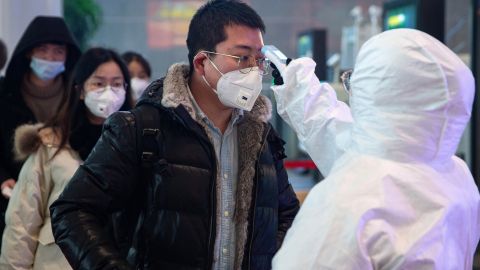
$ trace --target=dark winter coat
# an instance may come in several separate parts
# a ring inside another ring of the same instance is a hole
[[[62,75],[64,80],[64,85],[67,85],[67,78],[77,60],[80,56],[81,52],[75,41],[62,18],[39,16],[32,21],[25,31],[14,51],[7,67],[5,77],[0,80],[0,183],[10,178],[17,179],[22,163],[13,160],[13,137],[14,131],[19,125],[27,123],[36,123],[37,121],[31,110],[27,106],[21,94],[20,89],[24,76],[30,72],[30,59],[26,56],[35,47],[43,43],[51,42],[65,44],[67,47],[67,57],[65,65],[65,71]],[[0,212],[4,212],[9,201],[0,196]]]
[[[203,126],[192,118],[193,110],[188,97],[187,83],[188,67],[174,64],[170,69],[165,79],[154,83],[147,91],[148,98],[141,100],[140,104],[150,104],[158,108],[160,133],[157,137],[161,157],[153,166],[154,179],[142,179],[136,128],[136,120],[130,112],[117,113],[107,120],[101,138],[89,157],[76,173],[60,197],[51,207],[53,229],[56,241],[74,269],[132,269],[119,253],[104,227],[108,221],[109,213],[125,208],[131,200],[136,188],[145,184],[144,195],[146,202],[143,231],[146,243],[145,269],[211,269],[216,231],[216,210],[219,193],[216,158],[213,146]],[[282,160],[284,156],[283,141],[278,137],[268,121],[272,107],[266,98],[260,97],[251,112],[246,112],[238,127],[239,169],[235,218],[236,226],[236,269],[270,269],[272,257],[278,249],[299,208],[299,203],[288,181]]]

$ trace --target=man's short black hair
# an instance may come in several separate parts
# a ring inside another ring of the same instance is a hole
[[[216,45],[226,39],[225,26],[237,25],[246,26],[265,32],[265,26],[263,21],[257,13],[248,5],[238,0],[211,0],[197,10],[190,23],[187,40],[188,56],[190,67],[190,74],[193,74],[193,58],[201,50],[215,51]]]

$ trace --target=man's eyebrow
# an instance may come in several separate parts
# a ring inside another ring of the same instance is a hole
[[[250,46],[246,45],[236,45],[234,46],[227,51],[236,50],[245,50],[249,52],[250,53],[255,53],[253,54],[261,53],[261,51],[260,49],[256,50],[256,49]]]
[[[236,45],[231,48],[232,49],[241,49],[251,51],[255,50],[253,48],[247,45]]]

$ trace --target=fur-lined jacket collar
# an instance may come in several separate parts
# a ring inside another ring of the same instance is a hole
[[[28,156],[37,151],[40,146],[44,145],[48,147],[54,147],[60,145],[61,137],[51,128],[42,128],[45,124],[40,123],[36,124],[27,124],[19,126],[15,131],[14,140],[14,149],[15,159],[20,161],[25,160]]]
[[[189,112],[193,119],[197,119],[193,105],[190,100],[189,94],[188,83],[189,65],[178,63],[171,66],[168,71],[166,76],[163,81],[163,94],[160,102],[163,107],[170,108],[175,108],[181,105]],[[244,115],[252,120],[266,123],[270,120],[272,111],[272,106],[270,101],[267,97],[260,95],[251,111],[249,112],[244,111]],[[161,97],[153,97],[153,99],[157,99]],[[155,103],[159,103],[158,100],[154,100]]]

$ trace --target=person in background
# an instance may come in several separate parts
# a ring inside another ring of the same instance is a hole
[[[474,253],[480,237],[480,198],[478,189],[466,163],[454,155],[471,114],[475,88],[472,73],[459,57],[438,40],[423,32],[411,29],[398,29],[384,32],[371,38],[360,49],[353,72],[342,75],[349,97],[350,108],[336,98],[335,91],[326,83],[320,83],[314,74],[315,63],[310,59],[302,58],[291,61],[282,74],[284,85],[273,87],[280,115],[291,125],[326,178],[311,190],[286,237],[283,245],[273,260],[273,269],[472,269]]]
[[[119,110],[128,110],[130,106],[128,99],[130,91],[127,83],[129,76],[127,68],[121,58],[112,50],[101,48],[92,48],[85,52],[76,65],[67,91],[62,94],[61,105],[52,119],[46,123],[28,124],[18,127],[15,133],[15,151],[18,159],[26,159],[9,202],[6,214],[6,226],[3,236],[0,260],[0,269],[9,270],[32,269],[36,270],[71,269],[62,252],[54,242],[51,226],[49,207],[57,198],[101,135],[101,126],[109,115]]]
[[[8,53],[7,48],[5,44],[1,39],[0,42],[0,71],[2,70],[5,65],[7,61]]]
[[[53,117],[61,103],[61,99],[66,89],[67,82],[74,65],[81,54],[80,50],[62,18],[40,16],[33,19],[23,34],[14,51],[6,70],[5,77],[0,80],[0,187],[2,191],[0,198],[0,211],[3,217],[7,205],[9,194],[14,186],[23,162],[16,161],[13,156],[13,138],[14,130],[19,126],[26,123],[47,122]],[[4,218],[0,219],[0,231],[3,232]]]
[[[130,83],[132,90],[133,98],[132,103],[132,107],[136,104],[142,94],[150,83],[151,77],[151,69],[150,65],[146,59],[140,54],[132,51],[128,51],[123,54],[122,57],[126,63],[129,71],[131,79]]]
[[[133,111],[116,113],[106,121],[101,137],[86,161],[77,171],[58,199],[50,208],[52,215],[52,227],[56,241],[72,266],[76,269],[190,269],[271,269],[271,258],[282,244],[284,236],[299,209],[299,203],[289,181],[283,164],[284,144],[268,121],[271,115],[271,103],[265,96],[259,96],[262,88],[262,75],[267,74],[267,63],[262,54],[264,23],[258,14],[245,3],[233,0],[216,0],[205,3],[191,19],[187,40],[189,65],[176,63],[170,67],[165,78],[152,83]],[[124,209],[137,200],[143,204],[138,233],[138,245],[134,246],[137,260],[126,261],[105,229],[110,214]],[[149,177],[142,177],[147,163],[151,164]],[[141,128],[146,118],[151,119],[152,125]],[[152,146],[153,151],[145,151],[146,144]]]

